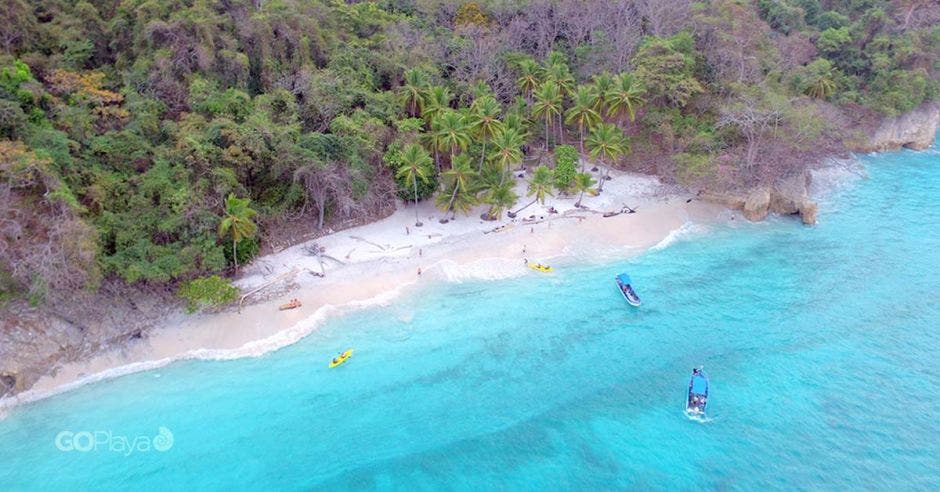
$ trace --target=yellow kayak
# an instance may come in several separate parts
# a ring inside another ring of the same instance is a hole
[[[541,272],[551,272],[553,271],[552,267],[548,265],[544,265],[540,263],[536,264],[528,263],[527,266],[532,269]]]
[[[329,367],[332,368],[336,367],[344,363],[353,353],[353,349],[348,349],[335,358],[329,363]]]

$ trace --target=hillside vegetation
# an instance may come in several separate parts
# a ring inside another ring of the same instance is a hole
[[[327,0],[4,0],[0,28],[0,302],[67,303],[75,292],[93,292],[107,282],[174,291],[185,282],[229,271],[248,261],[285,229],[316,231],[344,221],[366,220],[387,214],[397,200],[434,199],[448,217],[468,212],[479,203],[488,204],[487,218],[497,218],[517,207],[512,170],[531,160],[530,189],[535,200],[547,192],[577,194],[586,202],[604,186],[578,164],[578,154],[617,167],[652,173],[688,186],[735,187],[771,181],[802,168],[822,155],[840,151],[859,124],[908,111],[940,95],[940,5],[931,0],[581,0],[487,1],[409,0],[366,2]],[[206,287],[189,283],[180,290],[191,295]]]

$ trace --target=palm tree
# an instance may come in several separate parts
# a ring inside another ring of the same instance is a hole
[[[562,98],[559,87],[553,80],[548,80],[540,85],[535,94],[535,98],[536,102],[533,106],[533,115],[537,117],[544,117],[545,121],[545,150],[548,150],[548,143],[550,132],[549,128],[552,121],[555,116],[560,116],[562,109]]]
[[[614,85],[614,78],[610,73],[605,71],[592,77],[592,82],[591,87],[596,99],[594,109],[600,114],[606,111],[606,101],[608,96]]]
[[[563,63],[555,63],[547,65],[544,70],[544,74],[545,80],[552,80],[558,85],[562,94],[565,95],[570,94],[574,86],[575,81],[567,65]]]
[[[597,191],[602,192],[604,183],[609,178],[610,165],[618,158],[629,152],[629,146],[621,129],[613,124],[606,123],[602,123],[593,130],[586,142],[591,158],[600,160],[607,168],[605,175],[600,181]]]
[[[535,61],[530,58],[523,58],[518,64],[518,68],[520,75],[516,82],[518,88],[527,99],[531,98],[532,94],[539,85],[541,81],[542,73],[542,69]]]
[[[492,96],[486,95],[475,99],[471,107],[471,113],[470,128],[479,135],[482,141],[482,149],[478,166],[478,170],[482,171],[483,163],[485,158],[487,142],[492,136],[502,128],[502,124],[498,119],[501,109],[499,103]]]
[[[533,200],[518,210],[509,213],[509,217],[514,217],[520,212],[538,201],[544,205],[546,196],[553,196],[551,192],[553,185],[553,174],[550,168],[543,165],[539,165],[535,169],[532,177],[529,181],[529,185],[527,191],[527,196],[534,196]]]
[[[513,188],[513,183],[510,181],[503,181],[487,188],[483,196],[483,202],[491,206],[486,215],[489,220],[497,220],[501,219],[503,211],[513,206],[517,202],[518,197]]]
[[[835,89],[835,83],[829,74],[822,74],[805,89],[805,94],[811,97],[819,99],[825,99],[831,96]]]
[[[417,117],[423,108],[424,104],[425,91],[428,85],[427,77],[424,72],[415,68],[413,68],[404,72],[404,83],[399,89],[399,96],[408,110],[412,117]]]
[[[446,149],[450,152],[451,163],[453,164],[455,155],[461,150],[466,150],[470,143],[470,136],[468,127],[464,115],[452,110],[448,110],[440,115],[437,119],[439,123],[438,131],[440,140],[441,148]]]
[[[453,212],[456,216],[455,203],[460,193],[470,192],[473,179],[479,174],[472,169],[470,157],[464,154],[455,157],[452,163],[452,167],[443,173],[445,183],[445,189],[452,189],[449,200],[445,195],[438,195],[438,205],[445,211],[445,218],[447,212]]]
[[[250,207],[250,198],[238,199],[234,193],[230,193],[225,201],[224,210],[225,215],[219,225],[218,233],[221,238],[228,234],[232,236],[232,258],[236,271],[238,266],[237,259],[237,243],[244,239],[251,237],[257,232],[257,226],[252,220],[258,213]]]
[[[445,87],[439,86],[432,86],[427,91],[423,100],[424,104],[422,115],[426,121],[430,122],[444,112],[449,110],[452,97],[450,90]]]
[[[414,226],[419,227],[423,225],[418,218],[418,194],[417,181],[419,179],[426,183],[431,172],[431,159],[426,150],[416,144],[409,144],[403,151],[396,176],[400,179],[404,179],[412,182],[414,191],[415,213],[416,222]]]
[[[495,135],[492,142],[494,148],[491,157],[492,161],[499,165],[504,170],[509,170],[515,165],[521,163],[524,157],[520,147],[524,144],[524,136],[513,128],[505,128]]]
[[[624,72],[614,78],[614,83],[607,95],[605,102],[607,109],[608,116],[619,115],[622,117],[625,113],[632,123],[635,119],[635,113],[636,109],[643,101],[642,97],[645,93],[645,90],[640,82],[630,73]]]
[[[482,80],[478,80],[470,85],[468,89],[470,97],[475,101],[480,98],[486,96],[494,97],[493,91],[491,87],[486,82]]]
[[[435,118],[430,121],[430,129],[426,132],[419,135],[419,141],[427,148],[434,152],[434,164],[439,174],[441,170],[439,155],[441,150],[446,148],[443,142],[443,135],[441,129],[440,118]]]
[[[579,194],[579,198],[575,205],[576,208],[580,208],[585,191],[593,195],[593,187],[596,183],[590,173],[584,172],[580,172],[575,175],[573,190]]]
[[[584,134],[585,128],[591,128],[600,123],[601,119],[600,115],[595,107],[597,97],[592,91],[590,87],[585,85],[579,85],[572,95],[572,107],[567,110],[565,114],[566,118],[565,120],[567,124],[576,123],[579,129],[580,149],[581,153],[584,154]]]
[[[567,66],[567,59],[565,55],[561,52],[556,50],[552,50],[547,53],[545,57],[544,62],[546,66],[559,65],[563,65]]]
[[[521,113],[513,111],[506,114],[502,121],[503,130],[514,130],[523,138],[528,137],[528,130],[529,122],[527,118]]]

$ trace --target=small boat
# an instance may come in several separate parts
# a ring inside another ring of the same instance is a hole
[[[330,361],[329,366],[331,368],[336,367],[344,363],[349,359],[353,352],[353,349],[348,349]]]
[[[297,308],[301,306],[302,305],[299,299],[294,298],[296,299],[292,299],[289,303],[283,304],[279,306],[279,310],[283,311],[284,310],[289,310]]]
[[[692,373],[689,384],[686,413],[691,416],[699,416],[705,413],[708,397],[709,383],[707,375],[700,368],[695,368]]]
[[[630,278],[626,273],[621,273],[615,279],[621,294],[628,303],[633,306],[641,306],[641,300],[632,288]]]
[[[527,266],[532,269],[541,272],[552,272],[553,270],[554,269],[550,266],[539,263],[532,264],[534,263],[527,263]]]

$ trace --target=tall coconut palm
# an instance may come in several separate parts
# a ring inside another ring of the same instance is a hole
[[[607,98],[614,85],[614,78],[610,73],[605,71],[592,77],[591,87],[595,97],[596,97],[594,109],[600,114],[602,114],[607,111],[606,102]]]
[[[470,193],[473,180],[479,175],[472,168],[470,157],[465,154],[455,156],[451,168],[443,173],[443,177],[445,182],[445,190],[450,190],[450,194],[449,198],[443,194],[438,196],[437,203],[445,211],[445,218],[447,212],[452,212],[456,217],[455,204],[460,193]]]
[[[532,110],[534,116],[544,118],[545,124],[545,150],[548,150],[548,142],[550,135],[550,127],[554,118],[561,115],[562,109],[562,97],[559,86],[553,80],[548,80],[539,86],[535,93],[535,102]]]
[[[491,96],[486,95],[478,98],[472,103],[471,109],[469,127],[481,139],[482,147],[478,167],[478,171],[482,171],[486,150],[488,140],[493,137],[495,133],[501,130],[502,124],[498,119],[502,109],[498,102]]]
[[[613,85],[607,95],[605,102],[609,116],[617,115],[622,116],[627,115],[632,123],[635,119],[635,114],[636,110],[643,101],[643,97],[645,90],[640,82],[630,73],[624,72],[615,77]]]
[[[518,64],[518,70],[520,75],[516,82],[517,87],[527,99],[530,99],[533,93],[540,84],[542,79],[542,68],[533,60],[529,58],[523,58]]]
[[[404,74],[404,81],[398,92],[400,98],[409,113],[412,117],[416,117],[420,115],[424,105],[425,92],[428,86],[428,82],[427,77],[423,71],[413,68],[408,70]]]
[[[468,89],[469,96],[475,101],[480,98],[486,96],[495,97],[492,89],[489,84],[482,80],[478,80],[470,85]]]
[[[422,112],[422,116],[426,121],[431,122],[442,113],[448,111],[453,97],[449,89],[442,86],[431,86],[426,92],[423,100],[424,106]]]
[[[439,155],[441,150],[446,150],[443,134],[441,127],[441,123],[439,118],[430,119],[430,127],[428,131],[419,135],[419,140],[425,147],[433,152],[434,158],[434,164],[439,174],[441,170],[441,167]]]
[[[603,189],[604,182],[609,178],[610,167],[615,160],[629,152],[629,145],[621,129],[613,124],[603,123],[596,127],[586,141],[587,146],[591,157],[601,161],[607,168],[605,175],[600,181],[597,190],[600,193]]]
[[[224,216],[219,225],[218,232],[220,238],[230,234],[232,241],[232,255],[233,263],[236,269],[238,268],[237,245],[241,240],[254,236],[257,231],[257,226],[252,220],[258,213],[250,207],[250,198],[238,199],[234,193],[230,193],[224,203]]]
[[[502,170],[509,170],[514,166],[522,162],[524,157],[521,148],[524,143],[524,136],[513,128],[505,128],[496,134],[493,139],[493,150],[490,157],[494,163],[498,164]]]
[[[523,138],[527,137],[528,135],[529,120],[525,117],[523,113],[513,111],[506,114],[502,121],[503,130],[514,130]]]
[[[583,85],[579,85],[572,95],[572,105],[565,113],[566,123],[570,124],[575,123],[578,127],[579,132],[580,150],[581,154],[584,154],[584,135],[585,129],[589,129],[599,124],[601,120],[601,116],[595,108],[595,104],[597,98],[589,86]]]
[[[571,93],[574,88],[575,80],[567,65],[563,63],[548,64],[544,69],[544,76],[545,80],[551,80],[558,84],[560,90],[563,96]]]
[[[514,192],[512,181],[503,181],[503,182],[495,184],[487,188],[483,196],[483,202],[491,206],[486,215],[489,220],[497,220],[501,219],[503,212],[515,205],[518,199],[518,195]]]
[[[553,196],[551,192],[553,185],[553,174],[550,168],[543,165],[538,165],[535,169],[529,183],[527,190],[527,196],[533,197],[533,200],[524,206],[517,210],[509,213],[509,217],[514,217],[520,212],[537,202],[544,204],[546,196]]]
[[[579,198],[575,205],[576,208],[580,208],[582,203],[583,197],[585,192],[593,195],[593,187],[596,183],[590,173],[584,172],[580,172],[575,175],[573,190],[577,193],[579,193]]]
[[[451,162],[453,164],[455,155],[460,151],[466,150],[470,144],[471,139],[466,119],[463,115],[455,111],[449,110],[441,114],[437,119],[440,125],[438,131],[442,148],[448,150],[450,154]]]
[[[412,182],[414,192],[415,214],[416,221],[414,226],[419,227],[423,225],[420,221],[418,215],[418,190],[417,183],[419,179],[427,184],[431,171],[431,159],[426,150],[417,144],[409,144],[403,151],[396,176],[400,179]]]

